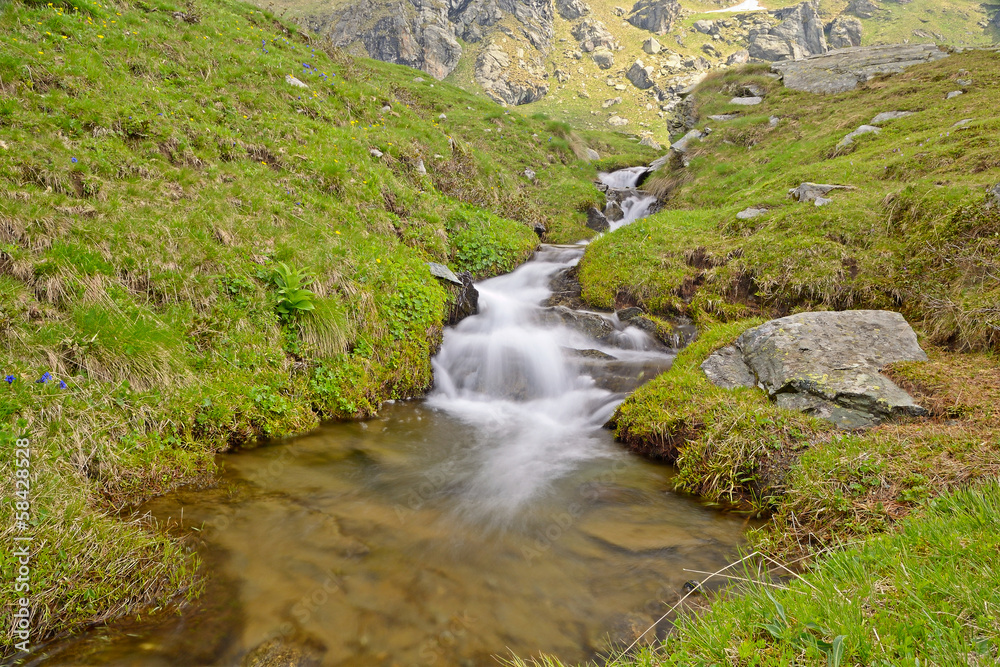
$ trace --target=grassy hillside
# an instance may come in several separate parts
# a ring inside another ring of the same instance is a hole
[[[139,522],[115,518],[120,509],[181,484],[211,478],[215,452],[309,429],[320,419],[371,415],[383,400],[422,393],[431,381],[430,359],[453,295],[427,272],[427,260],[486,276],[511,269],[536,247],[535,222],[545,223],[553,241],[587,236],[580,210],[603,197],[592,185],[596,167],[575,157],[586,145],[631,164],[654,156],[620,137],[578,136],[567,125],[514,114],[448,85],[414,81],[414,71],[327,52],[269,13],[229,0],[182,4],[159,0],[119,2],[65,1],[0,4],[0,378],[0,477],[5,498],[15,496],[14,437],[30,437],[32,568],[33,640],[195,592],[195,559]],[[0,509],[5,544],[19,534],[11,502]],[[0,622],[9,630],[16,595],[7,587],[0,602]],[[17,563],[5,548],[0,559],[3,580],[12,582]],[[538,173],[535,182],[523,176],[526,166]],[[292,75],[308,88],[285,82]]]

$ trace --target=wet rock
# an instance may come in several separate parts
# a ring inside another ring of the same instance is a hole
[[[667,33],[680,15],[681,7],[679,0],[639,0],[633,6],[629,15],[626,20],[634,26],[661,35]]]
[[[839,49],[826,55],[812,56],[799,61],[777,62],[771,65],[772,71],[779,73],[785,86],[792,89],[821,94],[833,94],[852,90],[872,77],[902,72],[908,67],[944,58],[948,55],[932,44],[916,44],[862,47],[854,47],[847,49]]]
[[[620,220],[624,217],[624,213],[619,203],[614,201],[609,201],[606,205],[604,213],[606,218],[611,222],[616,222]]]
[[[589,359],[594,359],[608,361],[612,361],[616,359],[615,357],[599,350],[593,349],[562,348],[565,353],[571,357]]]
[[[744,220],[752,219],[760,216],[766,213],[768,209],[750,207],[741,211],[736,214],[737,219]]]
[[[900,361],[923,361],[927,359],[912,330],[901,315],[892,311],[854,311],[803,313],[771,321],[746,331],[730,346],[711,355],[702,366],[709,378],[720,386],[759,386],[781,405],[829,419],[842,428],[859,428],[893,417],[926,415],[927,411],[879,371],[887,364]]]
[[[907,111],[892,111],[888,112],[883,112],[876,115],[871,122],[872,125],[879,125],[883,123],[912,115],[915,112]]]
[[[549,285],[552,295],[541,305],[548,306],[564,306],[569,308],[578,309],[587,308],[582,299],[582,287],[578,279],[578,267],[571,267],[557,273],[550,281]]]
[[[575,310],[562,306],[556,306],[549,309],[548,313],[566,326],[577,331],[598,342],[610,343],[614,341],[616,330],[612,323],[607,318],[596,313]]]
[[[873,133],[877,134],[882,131],[879,127],[872,125],[862,125],[842,138],[840,142],[839,141],[836,148],[845,148],[853,144],[855,138],[863,135]]]
[[[645,53],[652,55],[659,53],[662,49],[661,44],[654,38],[650,36],[643,44],[642,48]]]
[[[863,26],[860,20],[856,18],[843,16],[839,16],[827,26],[827,32],[828,46],[833,49],[856,47],[861,46]]]
[[[797,187],[789,190],[789,196],[802,203],[810,202],[814,201],[817,197],[822,197],[834,190],[839,189],[854,189],[850,186],[825,184],[819,184],[808,182],[803,182]]]
[[[595,207],[590,207],[587,212],[587,220],[586,224],[588,228],[598,232],[604,232],[610,229],[609,221],[601,211]]]
[[[610,69],[614,64],[614,58],[612,53],[606,49],[602,48],[593,52],[592,56],[595,63],[602,70]]]
[[[542,239],[547,232],[547,227],[542,222],[537,222],[532,225],[532,229],[538,238]]]
[[[248,653],[240,663],[240,667],[320,667],[325,651],[319,641],[296,642],[282,638],[275,638],[262,643]]]
[[[556,0],[555,5],[558,13],[563,19],[572,20],[580,18],[590,13],[591,10],[587,4],[581,0]]]
[[[478,302],[479,294],[474,285],[473,276],[468,272],[463,272],[457,275],[461,284],[456,286],[452,285],[449,289],[454,299],[449,311],[448,324],[453,326],[467,317],[478,313]]]

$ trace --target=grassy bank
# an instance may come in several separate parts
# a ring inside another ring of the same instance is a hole
[[[453,294],[429,274],[425,262],[438,261],[482,277],[512,269],[537,245],[533,223],[545,223],[551,241],[586,237],[583,209],[603,198],[593,185],[595,166],[577,158],[588,147],[638,163],[654,156],[623,136],[578,135],[564,124],[517,115],[404,68],[351,58],[315,42],[270,14],[237,2],[67,2],[0,4],[0,378],[0,476],[5,497],[14,497],[14,436],[30,437],[32,566],[32,641],[196,592],[196,559],[140,523],[117,519],[118,510],[184,483],[211,479],[216,452],[307,430],[321,419],[370,416],[383,400],[419,394],[431,383],[430,365]],[[0,608],[6,650],[16,594],[5,588]],[[0,508],[4,544],[19,534],[11,502]],[[3,580],[12,582],[17,564],[5,548],[0,561]]]
[[[984,664],[997,658],[995,595],[981,572],[997,559],[993,539],[981,533],[999,510],[995,480],[1000,469],[1000,309],[1000,208],[986,191],[1000,181],[1000,167],[995,146],[1000,53],[974,51],[869,82],[855,91],[826,97],[786,90],[758,65],[707,79],[694,95],[702,127],[715,130],[689,147],[689,166],[669,165],[646,183],[668,201],[666,210],[591,243],[579,269],[585,298],[602,307],[640,306],[656,316],[689,316],[699,325],[700,339],[682,352],[671,370],[642,387],[620,407],[613,420],[618,437],[637,452],[677,463],[677,487],[729,507],[772,517],[765,527],[750,534],[750,548],[807,571],[785,591],[754,584],[699,618],[688,616],[668,642],[616,664],[820,664],[855,664]],[[698,366],[710,354],[763,320],[804,310],[887,309],[901,312],[913,325],[931,361],[893,365],[886,372],[931,411],[932,416],[848,434],[796,412],[780,409],[755,389],[724,390],[711,385]],[[787,191],[805,181],[841,185],[823,208],[793,201]],[[913,112],[839,147],[846,134],[887,110]],[[746,109],[728,103],[751,84],[765,90],[764,104]],[[751,206],[767,212],[743,221],[735,214]],[[730,121],[711,121],[709,115],[740,113]]]

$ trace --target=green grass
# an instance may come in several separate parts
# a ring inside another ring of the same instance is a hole
[[[415,82],[413,70],[352,57],[319,44],[267,11],[229,0],[187,4],[165,0],[131,3],[82,0],[75,2],[7,2],[0,6],[0,372],[17,379],[0,383],[0,432],[32,438],[34,481],[31,530],[36,539],[33,641],[197,592],[195,557],[140,523],[116,518],[119,511],[179,485],[211,480],[217,452],[311,429],[323,418],[365,417],[387,399],[418,395],[431,383],[430,353],[437,348],[452,296],[428,272],[425,261],[441,262],[483,277],[509,270],[525,259],[538,242],[532,226],[542,222],[553,242],[587,238],[584,210],[604,197],[594,186],[595,167],[577,156],[586,146],[647,161],[653,153],[617,135],[586,135],[507,111],[484,99],[438,81]],[[308,272],[311,310],[291,309],[272,277],[280,263]],[[1,489],[11,495],[13,457],[6,447],[0,454]],[[13,536],[12,507],[0,509],[5,538]],[[5,590],[0,621],[9,626],[12,591]],[[289,74],[307,83],[306,90],[285,83]],[[533,183],[523,176],[525,167],[539,175]],[[16,564],[2,561],[5,580]],[[35,383],[47,371],[53,380]]]
[[[995,609],[1000,602],[1000,581],[995,562],[1000,543],[994,528],[1000,517],[1000,485],[994,481],[929,501],[920,517],[905,521],[896,533],[841,548],[816,560],[806,573],[789,580],[786,572],[776,572],[785,581],[761,580],[754,567],[737,567],[727,573],[759,583],[738,584],[700,616],[682,615],[673,634],[665,641],[607,663],[614,667],[651,667],[655,665],[856,665],[993,664],[1000,649],[1000,621]],[[555,659],[532,664],[560,665]]]

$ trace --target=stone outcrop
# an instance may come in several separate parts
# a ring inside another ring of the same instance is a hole
[[[520,58],[516,63],[512,58],[499,44],[492,43],[482,51],[476,61],[475,77],[477,82],[491,98],[500,102],[513,105],[524,104],[539,100],[547,93],[549,87],[540,63],[528,63]]]
[[[594,19],[585,19],[572,28],[571,35],[580,42],[580,49],[585,52],[590,52],[602,47],[614,51],[617,47],[617,43],[612,35],[607,29],[602,22]]]
[[[463,51],[456,38],[456,31],[449,19],[447,4],[438,0],[415,0],[411,2],[395,2],[388,6],[373,0],[363,0],[327,17],[315,17],[305,20],[310,28],[327,34],[334,45],[343,47],[360,40],[370,57],[420,69],[438,79],[444,79],[457,65]]]
[[[749,50],[750,56],[761,60],[774,61],[800,59],[809,55],[825,54],[828,50],[823,23],[819,17],[816,0],[809,0],[793,7],[772,12],[773,16],[781,23],[764,31],[751,30],[749,34],[750,41]]]
[[[772,70],[780,74],[785,86],[792,89],[822,94],[834,94],[854,89],[857,85],[875,76],[898,73],[913,65],[921,64],[947,57],[946,53],[933,44],[895,45],[847,48],[793,62],[777,62],[771,65]]]
[[[599,68],[603,70],[610,69],[614,64],[614,58],[612,53],[605,48],[601,48],[593,52],[592,57]]]
[[[680,15],[681,7],[679,0],[638,0],[633,6],[626,20],[634,26],[661,35],[669,32],[675,22]]]
[[[856,18],[840,15],[827,26],[827,39],[828,45],[831,49],[835,49],[857,47],[861,45],[863,27],[861,21]]]
[[[589,6],[582,0],[556,0],[555,5],[557,12],[563,19],[570,20],[574,20],[580,18],[589,14],[591,10]]]
[[[819,184],[808,182],[803,182],[797,187],[789,190],[789,196],[799,202],[804,203],[812,202],[819,198],[823,197],[834,190],[843,189],[853,189],[853,186],[825,184]]]
[[[733,345],[713,353],[701,366],[712,382],[721,387],[760,387],[780,406],[798,410],[830,420],[840,427],[849,429],[869,426],[889,418],[928,414],[908,394],[879,371],[890,362],[927,360],[913,331],[900,314],[886,310],[802,313],[774,320],[744,332]]]
[[[478,313],[478,291],[474,285],[472,274],[466,271],[457,275],[444,265],[432,262],[427,262],[430,273],[444,284],[453,298],[448,317],[448,324],[453,325],[465,318]]]
[[[872,18],[878,12],[880,8],[874,0],[851,0],[846,9],[846,12],[860,18]]]

